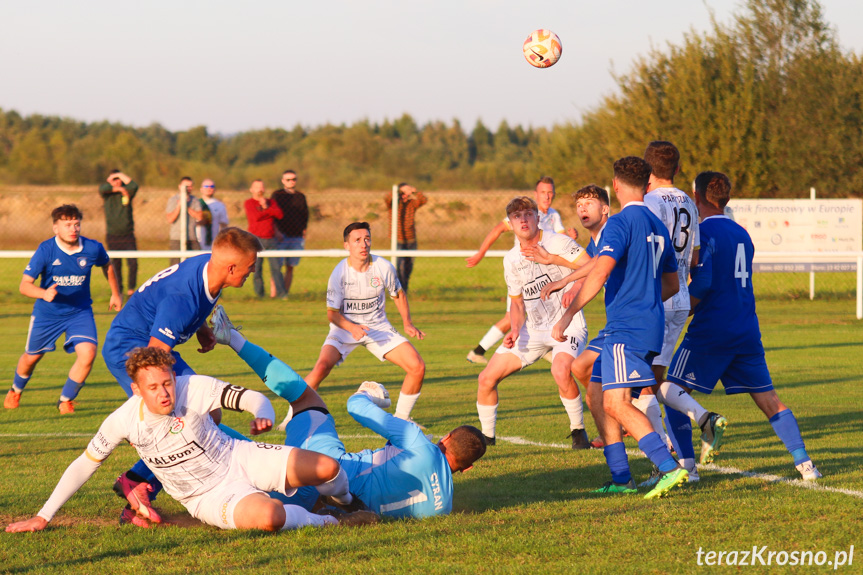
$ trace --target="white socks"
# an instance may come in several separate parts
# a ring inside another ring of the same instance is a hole
[[[239,353],[246,342],[246,340],[237,330],[231,329],[231,338],[229,346],[237,353]]]
[[[498,404],[488,406],[477,403],[477,410],[481,424],[482,432],[486,437],[493,438],[495,437],[496,415]]]
[[[286,516],[285,523],[281,530],[295,529],[307,526],[315,526],[338,525],[338,520],[334,517],[326,515],[319,515],[312,513],[297,505],[284,505]]]
[[[479,346],[487,351],[503,338],[505,334],[495,325],[493,325],[479,342]]]
[[[399,396],[396,407],[395,414],[394,412],[395,417],[406,420],[410,419],[410,414],[416,403],[421,393],[411,394],[406,394],[402,392]]]
[[[353,501],[353,497],[349,491],[349,481],[343,468],[340,468],[338,474],[332,479],[315,487],[321,495],[330,496],[340,504],[344,505],[348,505]]]
[[[664,381],[660,386],[656,394],[660,402],[682,413],[685,413],[691,419],[700,425],[703,419],[709,412],[704,408],[681,387],[668,381]]]
[[[570,419],[570,430],[579,429],[584,429],[583,406],[580,394],[579,396],[573,399],[567,399],[561,396],[560,399]]]

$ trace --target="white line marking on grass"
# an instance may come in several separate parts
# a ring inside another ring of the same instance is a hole
[[[92,438],[94,434],[90,433],[89,434],[75,433],[4,433],[0,433],[0,437],[64,437],[68,438],[81,437],[87,437]]]
[[[700,469],[707,470],[729,475],[739,475],[767,482],[780,483],[785,483],[795,487],[841,494],[863,499],[863,492],[847,489],[826,486],[813,481],[804,481],[800,479],[789,479],[784,477],[768,474],[747,471],[731,467],[718,466],[714,464],[699,465]],[[568,449],[572,447],[568,444],[536,442],[519,437],[500,437],[501,440],[517,445],[525,445],[543,447]],[[643,458],[644,454],[640,450],[632,449],[626,449],[627,455],[633,457]]]

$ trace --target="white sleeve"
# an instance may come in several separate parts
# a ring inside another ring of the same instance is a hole
[[[273,406],[267,397],[256,391],[246,389],[239,399],[239,407],[244,411],[253,414],[255,418],[268,419],[275,422],[275,414]]]
[[[403,290],[394,267],[389,261],[380,258],[376,261],[380,262],[381,273],[383,278],[384,287],[392,299],[397,296],[398,292]]]
[[[328,280],[326,297],[327,308],[341,311],[344,298],[342,282],[342,270],[345,262],[344,260],[335,267]]]
[[[101,461],[94,461],[85,452],[69,465],[49,498],[37,515],[50,522],[58,510],[84,485],[101,465]]]
[[[570,262],[574,262],[586,252],[582,247],[569,237],[562,234],[555,234],[550,239],[548,248],[549,253],[557,255]]]
[[[523,283],[519,275],[515,270],[510,258],[511,252],[504,257],[504,275],[509,297],[514,297],[522,295],[523,289]]]
[[[563,233],[566,229],[562,223],[562,219],[559,213],[555,210],[552,214],[552,219],[553,231],[556,233]]]

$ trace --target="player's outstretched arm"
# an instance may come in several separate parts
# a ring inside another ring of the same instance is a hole
[[[540,295],[541,299],[545,300],[553,293],[563,288],[570,283],[576,282],[586,277],[594,267],[596,258],[585,259],[580,257],[577,261],[582,262],[583,265],[562,279],[545,285],[542,289]]]
[[[677,272],[670,272],[662,274],[662,292],[661,297],[662,301],[665,301],[679,292],[680,287]]]
[[[478,252],[466,259],[468,269],[469,268],[476,266],[483,258],[489,249],[500,236],[504,232],[508,229],[505,222],[501,221],[492,229],[483,241]]]
[[[562,317],[555,325],[552,331],[552,337],[558,341],[566,341],[564,333],[574,317],[583,307],[597,295],[605,284],[616,264],[616,260],[609,256],[599,256],[594,264],[592,271],[587,275],[581,288],[572,303],[565,311]]]
[[[425,333],[414,326],[410,313],[409,304],[405,292],[400,290],[393,299],[397,309],[403,321],[403,326],[405,333],[408,337],[415,337],[421,340],[425,338]]]
[[[363,324],[357,324],[349,320],[342,315],[339,310],[328,308],[327,312],[328,320],[331,323],[349,332],[353,338],[357,341],[361,340],[366,335],[367,335],[370,328]]]

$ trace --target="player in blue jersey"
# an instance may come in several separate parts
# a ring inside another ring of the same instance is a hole
[[[221,231],[214,241],[211,253],[193,257],[159,272],[141,285],[114,320],[106,336],[102,351],[106,365],[128,396],[132,396],[131,379],[125,369],[126,356],[137,347],[154,347],[170,351],[176,360],[174,370],[177,376],[191,375],[195,373],[173,348],[196,336],[200,345],[199,352],[204,353],[212,350],[216,343],[212,330],[205,324],[224,287],[241,287],[254,268],[258,252],[263,249],[259,240],[248,232],[231,226]],[[158,490],[158,484],[149,469],[140,461],[129,471],[119,477],[114,489],[128,500],[132,510],[149,519],[158,521],[158,515],[149,504],[151,495]],[[232,430],[222,427],[230,435]],[[124,516],[134,515],[124,511]]]
[[[69,372],[58,402],[60,414],[74,413],[74,401],[92,368],[97,353],[97,333],[92,307],[90,288],[91,271],[93,266],[101,267],[108,281],[111,291],[109,309],[120,310],[122,306],[119,286],[107,253],[101,243],[80,235],[82,213],[75,205],[63,204],[52,211],[53,230],[55,237],[41,243],[25,269],[19,288],[21,294],[37,300],[34,305],[24,353],[17,363],[12,386],[4,399],[5,409],[17,409],[23,391],[37,364],[46,353],[55,350],[55,342],[64,332],[66,337],[63,347],[67,353],[76,352],[76,360]],[[41,276],[40,284],[36,286],[36,279]]]
[[[727,394],[748,393],[769,420],[775,431],[793,457],[794,463],[805,481],[822,477],[806,451],[799,427],[791,410],[782,403],[773,387],[766,362],[757,315],[751,276],[754,245],[746,230],[723,214],[730,197],[731,185],[726,175],[718,172],[703,172],[695,178],[695,200],[701,219],[701,253],[699,265],[692,270],[692,280],[689,287],[693,317],[686,334],[669,367],[668,380],[686,388],[710,394],[720,379]],[[708,442],[702,445],[701,463],[711,463],[716,452]]]
[[[349,454],[338,436],[334,421],[322,399],[293,369],[258,346],[246,340],[232,325],[222,307],[218,306],[213,315],[214,330],[218,342],[230,346],[255,372],[273,392],[290,402],[291,406],[286,426],[286,445],[319,452],[335,458],[347,475],[351,492],[377,514],[397,518],[420,518],[451,513],[453,489],[452,473],[468,471],[485,452],[486,446],[481,431],[473,426],[461,426],[451,431],[436,444],[431,442],[414,423],[393,416],[381,409],[390,405],[389,395],[383,386],[374,382],[364,382],[347,403],[348,412],[358,423],[387,439],[386,447]],[[300,488],[298,494],[285,500],[312,510],[320,495],[314,488]]]
[[[655,383],[651,367],[652,358],[661,350],[664,331],[664,310],[662,301],[678,291],[677,267],[667,230],[660,220],[647,209],[643,202],[651,171],[650,165],[641,158],[630,156],[615,161],[613,185],[622,206],[621,212],[609,218],[599,242],[596,262],[570,306],[554,328],[554,336],[561,341],[571,320],[605,285],[606,323],[602,350],[598,359],[602,376],[603,404],[607,419],[602,433],[606,443],[604,451],[613,479],[597,491],[607,493],[635,492],[619,423],[637,440],[640,448],[665,475],[644,498],[661,497],[674,487],[686,481],[689,473],[676,462],[644,414],[631,404],[633,391]]]

